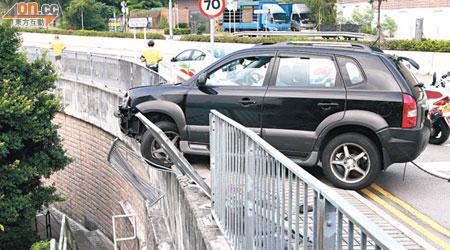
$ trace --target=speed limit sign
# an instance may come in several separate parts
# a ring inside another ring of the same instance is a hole
[[[223,12],[225,8],[225,0],[199,0],[199,8],[202,14],[205,16],[209,18],[215,18],[221,15]]]

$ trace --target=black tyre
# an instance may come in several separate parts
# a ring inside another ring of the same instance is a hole
[[[324,173],[328,179],[337,187],[347,189],[358,190],[366,187],[372,183],[381,171],[381,159],[379,151],[373,141],[364,135],[356,133],[345,133],[333,138],[325,147],[322,154],[322,165]]]
[[[450,135],[450,129],[445,120],[441,119],[438,119],[438,120],[432,123],[431,135],[429,141],[431,144],[440,145],[447,141]]]
[[[152,135],[149,130],[146,130],[142,137],[140,149],[142,156],[157,165],[165,167],[171,167],[172,163],[168,156],[165,152],[161,147],[161,146]],[[177,127],[174,123],[167,121],[162,121],[155,123],[166,135],[178,148],[179,146],[179,142],[180,136]]]

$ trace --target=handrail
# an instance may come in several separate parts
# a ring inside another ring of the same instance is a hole
[[[353,246],[356,232],[360,234],[360,249],[365,249],[369,240],[379,249],[405,249],[401,245],[345,200],[331,188],[318,180],[261,138],[256,133],[216,111],[211,111],[210,117],[211,171],[213,214],[230,244],[236,249],[272,249],[274,244],[280,250],[284,244],[290,249],[297,249],[301,244],[305,250],[312,244],[315,249],[342,249],[342,245],[347,243]],[[344,223],[348,225],[347,238],[344,242],[343,227]],[[313,210],[312,218],[308,211]],[[307,197],[313,195],[312,201]]]
[[[78,249],[76,245],[76,243],[72,235],[70,228],[68,224],[67,219],[65,214],[63,214],[61,225],[60,236],[59,241],[58,250],[64,250],[68,249],[72,250],[76,250]]]
[[[112,216],[113,234],[114,250],[117,250],[118,248],[118,242],[121,241],[133,240],[137,238],[136,216],[135,214],[126,214],[124,215],[116,215]],[[117,218],[128,218],[131,217],[132,219],[133,235],[129,237],[126,237],[118,238],[116,234],[116,222],[115,222]]]

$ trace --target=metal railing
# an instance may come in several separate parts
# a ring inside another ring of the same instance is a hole
[[[126,59],[117,56],[82,52],[66,50],[62,54],[61,65],[63,66],[61,72],[64,77],[73,78],[77,80],[81,80],[86,82],[97,83],[109,88],[113,88],[122,91],[126,91],[133,87],[152,85],[157,85],[167,83],[165,79],[157,73],[140,64],[130,61],[134,58],[130,57]],[[43,54],[45,49],[37,47],[31,47],[25,46],[20,49],[27,52],[27,60],[32,61]],[[55,63],[55,58],[52,50],[48,50],[46,58]]]
[[[294,36],[313,37],[334,38],[338,38],[340,37],[348,39],[352,38],[355,39],[364,39],[365,35],[362,33],[347,32],[337,31],[333,31],[311,32],[302,32],[280,31],[243,31],[241,32],[236,32],[231,35],[236,36]]]
[[[332,189],[318,180],[270,145],[252,131],[216,111],[212,111],[210,115],[211,180],[212,212],[227,240],[234,249],[326,249],[405,249],[399,243],[373,223]]]
[[[69,226],[66,217],[65,213],[62,218],[61,225],[60,237],[59,239],[58,250],[64,250],[68,249],[72,250],[76,250],[78,249],[76,245],[75,239],[73,237]]]
[[[124,215],[116,215],[112,216],[113,234],[113,236],[114,250],[117,250],[118,248],[118,242],[123,241],[133,240],[137,238],[136,216],[135,214],[134,214],[128,214]],[[121,238],[117,236],[116,231],[116,219],[118,219],[119,218],[133,218],[131,219],[133,230],[133,235],[128,237],[123,237]]]

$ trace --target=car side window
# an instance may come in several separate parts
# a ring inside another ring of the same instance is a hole
[[[207,86],[263,86],[264,81],[269,64],[272,57],[262,56],[257,56],[253,57],[248,57],[235,60],[228,63],[213,72],[214,73],[209,74],[206,83]]]
[[[365,80],[364,74],[358,65],[358,63],[354,60],[350,58],[344,57],[337,57],[338,61],[338,63],[342,72],[344,80],[346,84],[351,86],[360,84],[364,82]]]
[[[190,55],[192,51],[193,50],[187,50],[180,53],[180,54],[176,56],[176,61],[188,61],[190,59]]]
[[[194,50],[192,56],[192,61],[200,61],[204,60],[206,55],[202,52],[197,50]]]
[[[337,71],[334,62],[330,57],[285,57],[279,59],[279,66],[275,86],[280,87],[321,87],[332,88],[336,86]]]

